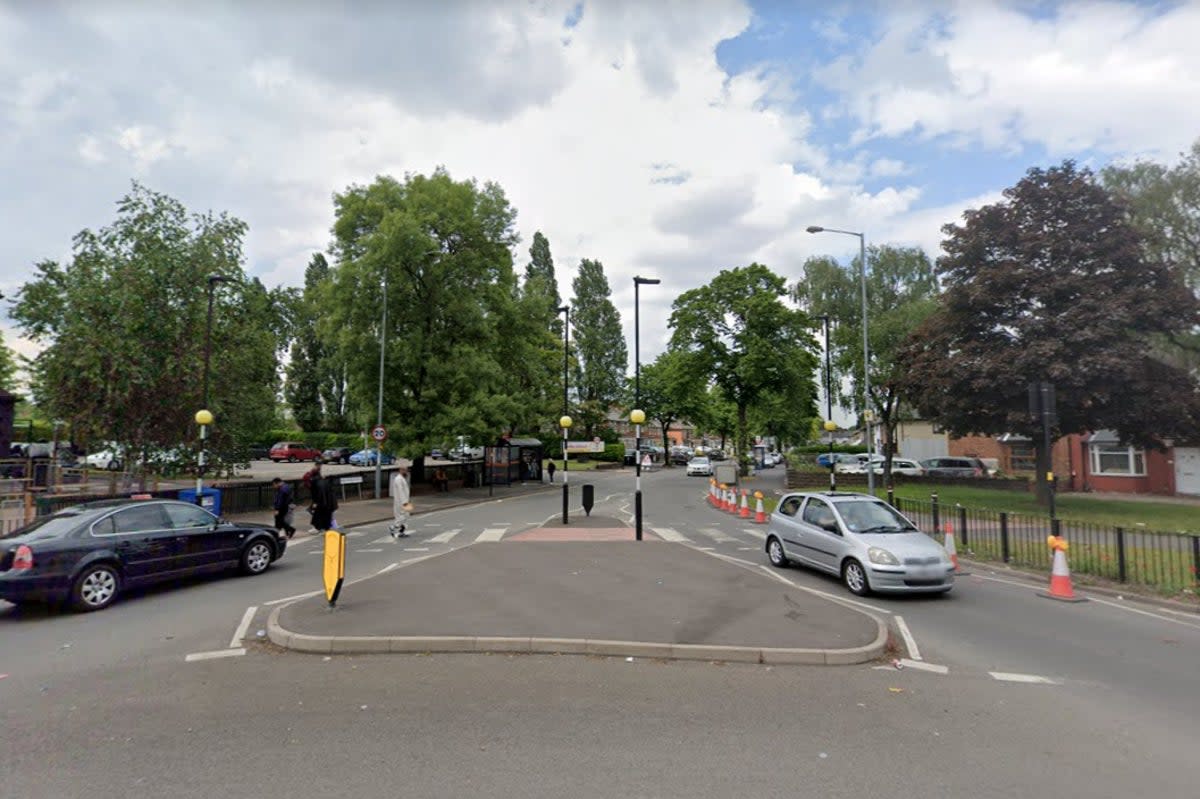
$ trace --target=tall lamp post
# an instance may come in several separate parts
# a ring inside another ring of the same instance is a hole
[[[563,475],[562,498],[562,516],[564,525],[568,524],[568,508],[569,500],[568,477],[568,451],[567,447],[569,430],[572,424],[572,420],[568,414],[568,375],[569,353],[569,306],[564,305],[558,308],[558,312],[564,314],[563,335],[563,414],[559,420],[562,432]]]
[[[640,408],[640,285],[656,285],[661,283],[661,279],[636,276],[633,278],[635,291],[635,407],[629,416],[635,427],[635,538],[640,541],[643,539],[642,524],[641,455],[640,447],[641,441],[641,426],[645,419],[645,412]]]
[[[868,455],[867,472],[868,492],[874,494],[874,477],[872,468],[873,439],[871,429],[872,412],[870,405],[869,355],[868,332],[868,317],[866,275],[865,233],[834,229],[814,225],[806,228],[809,234],[828,232],[859,237],[860,247],[860,264],[861,304],[863,339],[863,413]]]
[[[831,356],[829,342],[830,320],[829,315],[822,316],[824,327],[825,373],[824,378],[827,412],[823,427],[829,436],[829,457],[830,491],[836,491],[836,480],[834,456],[834,440],[833,433],[838,425],[832,420],[831,373]]]
[[[199,426],[200,445],[198,454],[195,503],[203,507],[203,478],[206,468],[206,449],[209,426],[215,421],[210,409],[210,369],[212,325],[213,321],[215,288],[218,283],[230,282],[231,278],[222,275],[215,274],[207,276],[207,310],[202,382],[203,386],[203,407],[195,413],[194,420]]]

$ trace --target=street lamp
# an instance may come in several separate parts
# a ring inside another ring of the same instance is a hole
[[[860,247],[860,269],[863,342],[863,377],[864,385],[863,392],[864,402],[863,409],[864,425],[867,442],[867,472],[868,492],[874,494],[874,476],[871,468],[872,464],[873,441],[871,431],[872,412],[870,406],[869,354],[868,333],[868,317],[866,275],[865,233],[814,226],[805,228],[809,234],[828,232],[859,237]]]
[[[563,414],[560,419],[560,425],[563,431],[562,441],[563,459],[562,511],[564,525],[568,524],[568,505],[569,501],[567,444],[569,428],[571,427],[572,421],[568,414],[568,374],[569,352],[569,327],[570,307],[565,305],[558,307],[557,312],[564,314],[563,335]]]
[[[642,540],[642,495],[640,478],[641,474],[640,428],[645,419],[645,414],[640,408],[640,285],[656,285],[661,283],[661,279],[636,276],[633,279],[635,291],[635,408],[631,414],[631,420],[635,425],[635,531],[636,540]]]
[[[213,423],[214,417],[210,410],[210,374],[211,342],[215,288],[218,283],[231,282],[232,278],[217,274],[207,276],[207,310],[202,382],[203,386],[203,408],[195,413],[194,420],[199,426],[200,447],[198,452],[195,503],[203,507],[203,478],[206,468],[206,449],[208,434],[208,427]]]

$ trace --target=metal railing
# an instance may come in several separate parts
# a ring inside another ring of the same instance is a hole
[[[1049,571],[1053,552],[1047,545],[1047,538],[1052,534],[1064,536],[1069,544],[1068,557],[1072,572],[1121,583],[1148,587],[1168,595],[1200,590],[1200,535],[1124,528],[1091,523],[1000,511],[974,509],[937,502],[936,493],[929,501],[897,498],[894,506],[943,544],[947,530],[954,532],[957,551],[974,559],[996,561],[1012,565]]]

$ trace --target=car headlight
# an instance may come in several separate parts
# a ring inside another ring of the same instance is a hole
[[[870,547],[868,550],[868,558],[873,563],[883,565],[896,566],[900,563],[895,556],[887,550],[877,547]]]

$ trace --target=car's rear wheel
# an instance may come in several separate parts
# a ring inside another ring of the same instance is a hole
[[[96,611],[105,608],[115,600],[120,588],[120,576],[113,566],[106,564],[94,564],[88,566],[76,579],[72,587],[69,604],[76,610],[84,612]]]
[[[786,555],[779,539],[775,537],[771,537],[767,543],[767,552],[769,560],[774,567],[779,568],[786,568],[790,562]]]
[[[249,575],[257,575],[267,570],[271,563],[273,555],[273,550],[269,544],[262,540],[257,540],[251,542],[243,551],[240,563],[240,568],[243,573]]]
[[[864,596],[870,593],[869,583],[864,569],[860,562],[854,559],[848,559],[843,566],[842,575],[843,581],[848,590],[857,596]]]
[[[287,458],[287,462],[292,463],[293,463],[297,462],[297,458],[294,456],[290,456]]]

